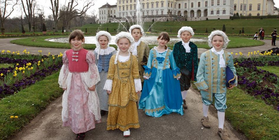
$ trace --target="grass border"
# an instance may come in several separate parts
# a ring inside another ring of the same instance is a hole
[[[60,72],[55,72],[57,73],[51,75],[29,87],[22,90],[14,95],[8,96],[0,100],[0,138],[6,139],[10,137],[19,131],[37,115],[49,105],[51,101],[61,96],[63,92],[63,90],[59,88],[57,80]],[[10,116],[18,116],[18,118],[10,118]]]

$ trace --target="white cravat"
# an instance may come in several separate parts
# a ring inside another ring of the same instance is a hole
[[[186,53],[190,53],[191,49],[189,45],[189,42],[185,43],[182,41],[182,45],[183,45],[186,51]]]
[[[217,55],[220,55],[220,58],[219,63],[220,67],[226,67],[224,57],[223,59],[224,50],[222,49],[221,51],[217,52],[213,46],[211,49],[211,51]]]
[[[132,54],[136,56],[137,56],[137,46],[140,44],[141,40],[137,40],[139,41],[133,43],[132,46],[133,44],[133,49]]]

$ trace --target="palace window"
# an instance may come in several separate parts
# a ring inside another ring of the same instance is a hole
[[[259,3],[257,7],[257,10],[261,10],[261,4]]]
[[[240,5],[240,10],[242,10],[243,4]]]
[[[220,0],[217,0],[217,4],[219,7],[220,3]]]
[[[235,3],[234,5],[234,10],[238,9],[237,8],[237,5]]]
[[[252,4],[249,4],[249,11],[252,11]]]
[[[211,0],[211,6],[214,6],[214,0]]]
[[[147,8],[149,8],[149,3],[145,3],[147,4]]]
[[[187,8],[187,3],[185,3],[185,8]]]
[[[156,8],[160,7],[159,6],[159,2],[156,2]]]
[[[154,4],[155,3],[151,2],[151,8],[154,8]]]
[[[205,1],[205,7],[208,7],[208,1]]]
[[[194,3],[192,1],[191,6],[192,9],[194,7]]]
[[[146,4],[142,3],[142,7],[144,10],[145,5]]]
[[[201,6],[199,1],[198,3],[198,7],[200,7]]]
[[[244,11],[246,11],[246,4],[244,4],[244,8],[243,6]]]
[[[219,16],[220,12],[218,9],[216,13],[217,14],[218,14]]]
[[[178,3],[178,9],[182,8],[181,7],[180,3],[179,5]]]
[[[226,5],[226,0],[223,0],[223,5]]]
[[[224,9],[222,14],[226,14],[226,9],[225,11]]]
[[[164,2],[162,0],[161,5],[162,8],[164,6]]]

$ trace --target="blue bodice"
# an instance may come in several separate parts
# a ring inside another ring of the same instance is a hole
[[[97,64],[98,70],[99,72],[103,71],[108,72],[109,64],[110,59],[113,54],[114,53],[111,53],[107,55],[99,55],[99,60],[97,60]]]

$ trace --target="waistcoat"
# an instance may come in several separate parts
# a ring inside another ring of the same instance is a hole
[[[80,51],[75,51],[71,49],[71,50],[66,51],[66,54],[69,61],[69,71],[72,72],[84,72],[88,71],[89,66],[86,60],[86,56],[88,51],[84,49],[78,50]]]

